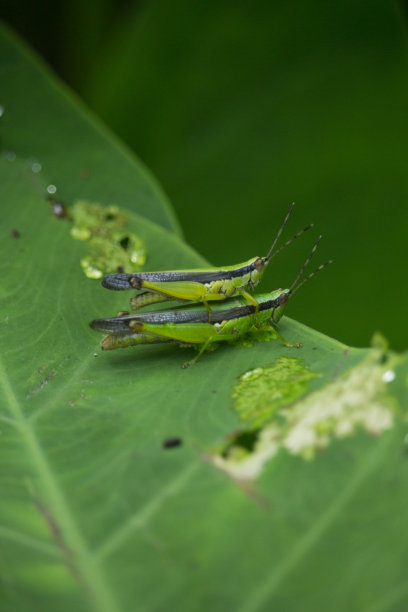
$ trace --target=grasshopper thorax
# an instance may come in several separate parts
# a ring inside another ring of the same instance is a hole
[[[249,261],[249,276],[243,276],[242,278],[247,285],[250,290],[254,289],[259,283],[262,277],[264,268],[267,262],[266,258],[260,257],[256,257]]]

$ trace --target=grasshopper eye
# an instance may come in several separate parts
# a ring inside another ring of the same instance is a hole
[[[289,299],[289,292],[283,292],[279,297],[279,305],[281,306],[287,303]]]
[[[257,271],[261,271],[264,267],[266,263],[265,258],[258,257],[255,261],[254,264],[255,268]]]

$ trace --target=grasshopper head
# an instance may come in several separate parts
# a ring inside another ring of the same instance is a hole
[[[283,315],[285,309],[291,293],[289,289],[283,289],[276,299],[276,305],[273,310],[272,315],[272,320],[275,324],[280,320]]]
[[[257,257],[254,262],[253,264],[258,273],[261,274],[264,268],[268,261],[266,257]]]
[[[248,261],[252,269],[249,276],[249,280],[248,281],[244,275],[243,279],[245,279],[245,284],[248,283],[248,287],[250,290],[255,288],[259,283],[262,277],[263,272],[264,268],[267,263],[267,258],[261,257],[256,257]]]

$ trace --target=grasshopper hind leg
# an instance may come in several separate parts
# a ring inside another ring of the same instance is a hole
[[[130,308],[134,311],[139,309],[145,306],[162,302],[171,300],[171,298],[166,295],[152,292],[148,291],[144,291],[130,299]]]

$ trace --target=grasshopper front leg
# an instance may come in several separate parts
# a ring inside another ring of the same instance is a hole
[[[255,307],[254,319],[254,323],[256,327],[260,327],[262,325],[258,321],[259,304],[255,298],[250,294],[244,290],[241,290],[240,293],[249,303]]]
[[[190,366],[195,364],[205,351],[210,345],[218,340],[217,336],[209,338],[204,342],[195,358],[183,363],[181,367],[185,369]],[[237,336],[234,334],[229,334],[225,335],[222,335],[222,340],[235,340]]]
[[[300,348],[304,345],[301,343],[289,343],[279,332],[275,326],[275,325],[272,324],[267,327],[267,331],[269,331],[273,332],[274,336],[281,341],[283,345],[289,348]]]
[[[255,315],[257,315],[259,310],[259,304],[255,298],[250,294],[244,290],[241,290],[239,293],[252,305],[255,307]]]

